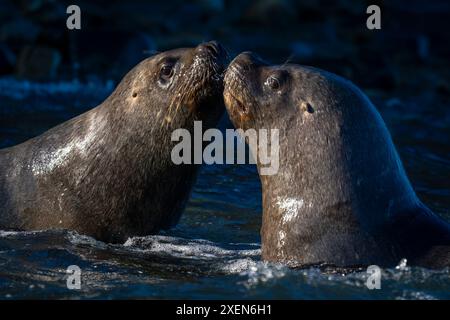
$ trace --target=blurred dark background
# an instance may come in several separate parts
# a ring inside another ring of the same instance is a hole
[[[303,1],[283,0],[267,0],[255,1],[247,0],[145,1],[141,0],[109,1],[0,0],[0,75],[14,75],[20,78],[42,81],[58,79],[83,79],[93,75],[105,79],[119,80],[133,65],[156,51],[185,46],[194,46],[202,41],[214,39],[219,40],[230,52],[232,56],[244,50],[252,50],[271,62],[280,63],[291,61],[323,68],[349,78],[365,88],[375,88],[383,90],[394,90],[401,86],[403,90],[435,90],[446,94],[450,92],[448,61],[450,54],[449,38],[450,14],[450,2],[434,0],[424,1],[353,1],[307,0]],[[381,7],[382,30],[370,30],[366,29],[366,7],[376,3]],[[77,4],[81,9],[82,30],[70,30],[66,29],[67,7],[71,4]]]

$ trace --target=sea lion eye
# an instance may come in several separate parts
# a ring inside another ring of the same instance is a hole
[[[173,76],[174,72],[174,65],[170,63],[165,63],[167,64],[163,64],[160,70],[160,79],[164,81],[167,81]]]
[[[272,75],[268,77],[266,81],[266,85],[270,87],[273,90],[278,90],[280,87],[280,81],[274,76]]]

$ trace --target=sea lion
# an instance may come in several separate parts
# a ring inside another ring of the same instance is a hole
[[[352,83],[338,76],[315,68],[289,64],[270,66],[251,53],[242,53],[231,62],[224,77],[224,96],[226,108],[235,127],[243,129],[279,129],[279,171],[273,175],[260,175],[262,186],[263,218],[261,231],[263,259],[295,266],[322,263],[343,266],[367,265],[394,266],[404,257],[412,264],[434,267],[450,266],[450,226],[421,203],[413,190],[382,118],[367,97]]]
[[[157,54],[142,61],[125,76],[111,95],[97,107],[47,131],[41,135],[16,146],[0,150],[0,228],[26,230],[57,228],[71,229],[103,241],[120,242],[131,236],[146,235],[168,228],[177,222],[187,200],[198,169],[195,165],[175,165],[171,160],[171,150],[175,143],[170,140],[174,129],[183,128],[193,131],[194,120],[201,120],[204,128],[214,127],[224,111],[222,95],[223,85],[223,75],[227,57],[225,50],[216,42],[206,42],[194,48],[177,49]]]

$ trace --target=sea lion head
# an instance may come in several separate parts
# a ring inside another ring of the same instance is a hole
[[[291,76],[289,70],[289,66],[270,66],[255,54],[250,52],[244,52],[237,56],[228,66],[224,81],[224,98],[226,106],[232,122],[236,127],[244,129],[251,128],[255,129],[277,127],[279,122],[280,113],[284,111],[281,106],[286,106],[290,104],[295,95],[292,91]]]
[[[327,104],[322,102],[342,96],[342,89],[335,90],[340,81],[334,81],[332,75],[317,69],[293,64],[271,65],[265,62],[255,54],[251,52],[244,52],[237,56],[228,66],[224,81],[224,97],[227,110],[234,125],[243,129],[248,128],[277,128],[294,119],[312,120],[316,109],[320,106],[320,112],[326,112],[328,116],[339,113],[338,109],[330,108],[331,104]],[[348,87],[344,91],[351,92]],[[307,123],[315,125],[313,121]],[[316,129],[321,130],[320,126]]]
[[[207,127],[215,125],[223,111],[223,103],[221,97],[221,93],[223,89],[223,75],[227,60],[227,54],[224,48],[216,41],[209,41],[192,48],[181,48],[159,53],[144,60],[126,75],[118,87],[114,96],[123,106],[125,113],[133,115],[144,119],[151,119],[153,126],[158,127],[164,126],[169,129],[186,128],[195,120],[201,120],[205,122]]]
[[[366,96],[348,80],[320,69],[292,64],[269,65],[252,53],[247,52],[239,55],[228,66],[224,79],[224,95],[225,105],[235,127],[245,129],[279,129],[279,169],[276,174],[269,176],[260,175],[263,196],[262,251],[263,259],[272,261],[297,262],[302,264],[326,262],[344,265],[381,261],[389,255],[381,253],[390,248],[381,246],[373,239],[380,235],[392,215],[415,205],[417,199],[407,178],[388,131],[380,115]]]

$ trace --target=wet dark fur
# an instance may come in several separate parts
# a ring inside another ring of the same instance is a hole
[[[408,263],[437,268],[450,265],[450,225],[431,212],[417,197],[409,182],[385,124],[373,105],[359,89],[348,81],[325,71],[296,65],[269,66],[253,55],[244,53],[240,55],[230,64],[225,75],[224,96],[227,110],[235,126],[244,129],[251,128],[280,129],[280,157],[279,172],[272,176],[260,176],[263,191],[262,256],[264,260],[281,262],[292,265],[327,263],[339,266],[367,265],[394,266],[403,258],[408,258]],[[280,204],[299,203],[288,223],[285,218],[286,211]],[[279,88],[273,91],[265,83],[272,74],[281,79]]]
[[[123,241],[132,236],[151,234],[175,224],[179,219],[189,195],[197,173],[198,165],[174,165],[171,160],[171,151],[174,144],[171,140],[172,131],[178,128],[193,130],[193,120],[202,120],[204,129],[215,126],[224,110],[221,97],[222,85],[221,78],[225,61],[224,53],[217,49],[210,50],[212,44],[208,43],[191,49],[178,49],[158,54],[143,61],[127,74],[115,90],[101,105],[42,134],[19,145],[0,151],[0,228],[26,230],[57,228],[73,229],[101,240],[114,242]],[[158,83],[161,63],[169,59],[176,61],[172,83],[164,89]]]

